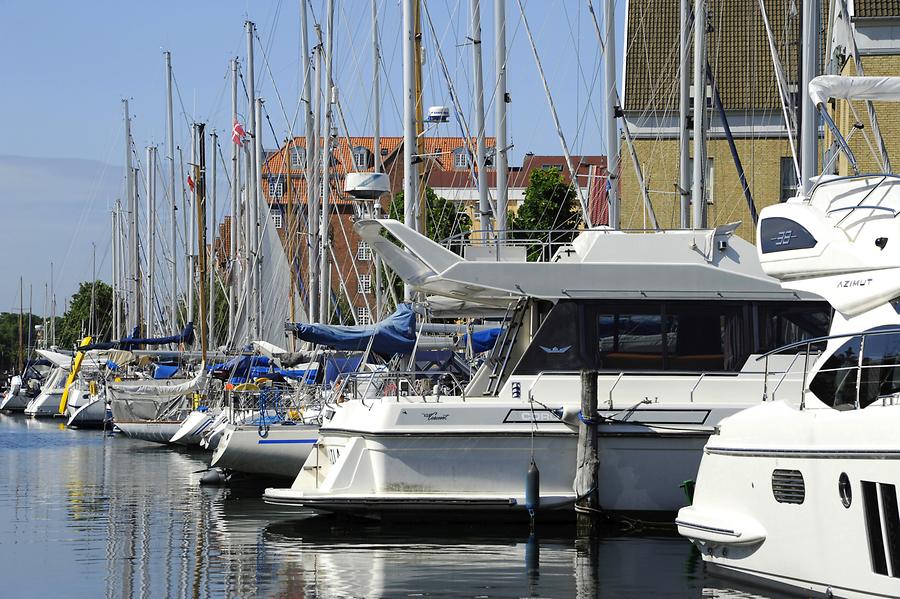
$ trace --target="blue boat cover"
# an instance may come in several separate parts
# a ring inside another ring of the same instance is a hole
[[[294,333],[299,339],[338,350],[349,351],[364,351],[373,337],[372,351],[381,354],[411,354],[416,343],[415,315],[410,304],[404,303],[399,305],[394,313],[376,324],[364,326],[342,326],[302,323],[293,323]]]
[[[502,332],[502,328],[492,328],[474,332],[471,337],[472,348],[475,353],[479,353],[491,350]],[[465,338],[468,335],[464,336],[464,341],[467,342]]]
[[[178,370],[178,366],[161,364],[157,364],[153,372],[153,378],[159,380],[172,378],[176,374]]]

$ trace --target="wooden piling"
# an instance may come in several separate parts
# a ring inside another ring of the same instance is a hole
[[[577,530],[579,536],[594,534],[600,512],[598,485],[599,449],[597,424],[598,396],[598,372],[594,370],[581,370],[581,404],[575,485],[576,494]]]

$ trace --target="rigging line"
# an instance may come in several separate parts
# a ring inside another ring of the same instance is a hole
[[[260,48],[262,52],[264,65],[272,83],[274,92],[285,122],[289,127],[288,132],[291,139],[294,137],[293,128],[289,126],[291,122],[287,115],[283,100],[279,91],[267,57],[267,54],[262,46],[263,45],[257,33],[257,39],[260,43]],[[277,142],[278,138],[273,128],[272,130],[273,136]],[[267,119],[268,121],[268,113],[266,110]]]
[[[577,195],[582,211],[582,217],[587,227],[591,226],[590,212],[580,187],[577,182],[577,174],[573,165],[572,160],[552,97],[534,41],[526,16],[522,0],[516,0],[519,8],[522,20],[540,76],[544,89],[546,98],[555,124],[558,137],[563,150],[570,173],[571,178],[574,183]]]

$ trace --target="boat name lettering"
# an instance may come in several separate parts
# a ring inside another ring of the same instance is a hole
[[[510,409],[502,423],[542,422],[556,422],[561,418],[562,410],[540,409]]]
[[[838,281],[837,287],[841,288],[856,287],[862,287],[867,286],[871,284],[874,278],[869,278],[867,279],[849,279]]]
[[[440,414],[437,412],[431,412],[427,413],[423,413],[423,417],[424,417],[426,421],[446,421],[449,415],[448,413]]]

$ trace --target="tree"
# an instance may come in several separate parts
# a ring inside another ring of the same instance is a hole
[[[574,239],[580,218],[578,200],[573,186],[565,182],[560,171],[553,169],[533,169],[530,174],[524,201],[513,218],[509,221],[517,232],[512,234],[513,239],[541,241],[529,246],[528,256],[531,261],[542,257],[547,260],[557,247]]]
[[[109,339],[112,327],[113,313],[112,288],[107,284],[101,281],[91,282],[81,282],[78,290],[71,298],[68,309],[57,324],[57,345],[62,348],[73,347],[79,343],[83,335],[87,333],[94,333],[97,341]],[[95,318],[94,331],[88,331],[90,323],[92,286],[95,292],[94,314]]]
[[[426,236],[436,241],[441,242],[455,235],[471,232],[471,220],[460,204],[446,199],[437,195],[432,188],[426,186]],[[403,222],[404,208],[404,199],[403,192],[399,192],[391,201],[388,213],[389,217]],[[459,244],[454,244],[453,250],[459,252]]]

